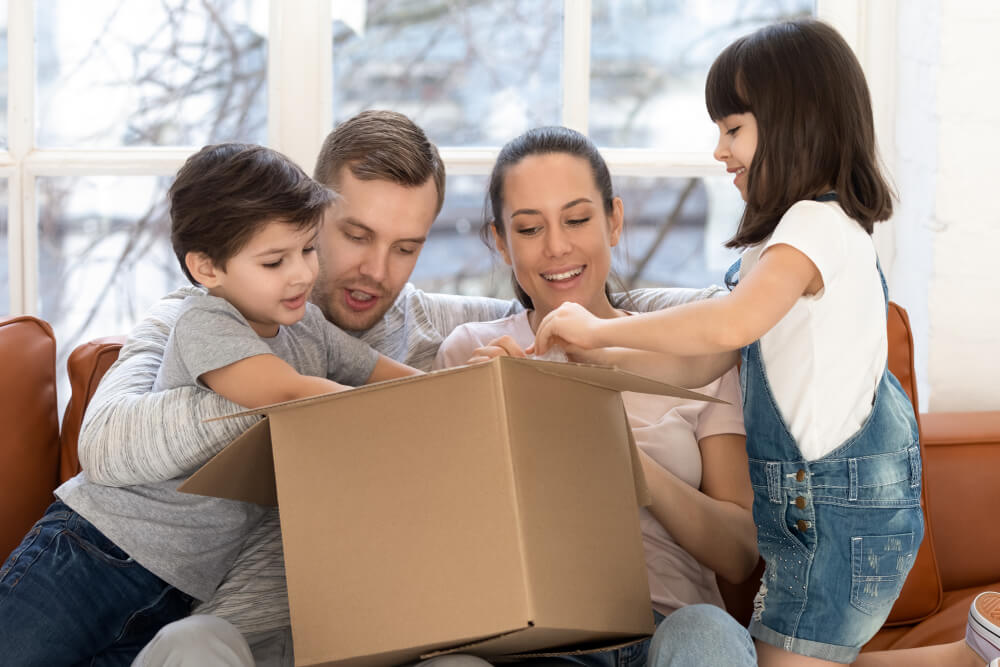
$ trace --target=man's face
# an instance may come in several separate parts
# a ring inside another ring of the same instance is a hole
[[[341,171],[336,189],[342,197],[326,220],[319,241],[319,274],[311,298],[329,320],[342,329],[356,331],[369,329],[383,317],[409,279],[436,214],[437,192],[433,177],[418,187],[407,187],[383,180],[358,180],[345,165]]]

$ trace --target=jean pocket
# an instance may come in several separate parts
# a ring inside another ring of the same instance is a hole
[[[67,535],[76,541],[79,546],[93,557],[110,565],[118,567],[128,567],[136,564],[132,557],[90,523],[80,516],[66,531]]]
[[[913,532],[892,535],[856,536],[851,538],[852,581],[851,602],[854,607],[870,615],[887,614],[900,593],[904,581],[914,561],[918,543]]]

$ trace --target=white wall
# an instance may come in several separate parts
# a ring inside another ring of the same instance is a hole
[[[896,119],[894,174],[900,197],[895,220],[896,240],[891,284],[894,300],[907,308],[913,324],[922,407],[931,411],[1000,409],[1000,257],[1000,140],[1000,36],[1000,4],[992,0],[906,0],[898,4]]]

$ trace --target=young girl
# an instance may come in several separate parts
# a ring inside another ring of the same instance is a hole
[[[886,288],[870,236],[874,223],[891,217],[893,196],[878,168],[870,97],[861,68],[847,44],[831,27],[813,19],[768,26],[731,44],[713,63],[706,85],[707,107],[721,134],[714,156],[726,165],[747,205],[738,229],[727,245],[746,249],[726,278],[734,286],[729,296],[629,318],[598,319],[572,303],[549,314],[537,329],[536,351],[542,353],[557,341],[573,351],[612,346],[637,349],[616,354],[617,363],[650,373],[651,352],[661,353],[657,368],[667,380],[690,386],[702,384],[742,358],[740,373],[759,549],[767,564],[750,626],[761,665],[849,663],[883,624],[913,562],[925,528],[919,503],[921,463],[917,428],[910,401],[887,367]]]

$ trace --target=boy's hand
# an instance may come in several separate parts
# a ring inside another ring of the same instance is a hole
[[[506,335],[491,341],[485,346],[478,348],[473,351],[473,355],[466,363],[473,363],[487,361],[500,356],[507,356],[525,358],[526,354],[514,340],[511,336]]]
[[[565,302],[546,316],[539,325],[536,333],[535,344],[525,351],[530,354],[545,354],[551,346],[558,344],[572,354],[602,346],[597,334],[602,321],[581,305],[571,302]]]

